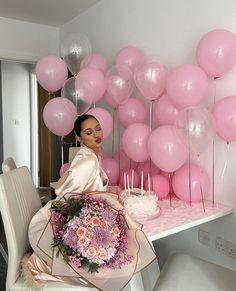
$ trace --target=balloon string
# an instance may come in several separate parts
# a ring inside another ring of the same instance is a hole
[[[119,172],[121,171],[121,158],[120,147],[121,149],[120,142],[120,122],[118,122],[118,154],[119,152],[118,158]]]
[[[63,142],[63,138],[65,137],[61,136],[61,163],[63,167],[64,161],[64,155]]]
[[[149,121],[150,131],[152,130],[153,116],[153,102],[155,101],[151,100],[149,104]],[[151,159],[149,159],[149,171],[150,175],[152,174],[151,171]]]
[[[191,208],[192,196],[192,189],[191,185],[192,187],[191,182],[192,184],[191,179],[191,157],[190,144],[190,140],[189,129],[188,132],[188,141],[189,155],[188,159],[189,173],[189,198],[190,206]],[[187,110],[187,124],[189,124],[189,110]]]
[[[214,209],[215,203],[215,147],[214,140],[213,138],[212,149],[212,162],[213,160],[212,165],[212,206]]]
[[[214,139],[213,137],[212,150],[212,206],[214,209],[215,205],[215,146]],[[214,77],[213,81],[214,89],[213,101],[213,105],[215,105],[216,99],[216,83],[217,85],[216,81],[217,77]],[[225,166],[223,170],[223,172],[226,167],[226,163]]]
[[[76,91],[76,96],[75,100],[76,98],[75,103],[76,103],[75,106],[76,104],[77,116],[78,114],[78,95],[79,95]]]
[[[149,174],[152,175],[151,161],[151,159],[149,159]]]
[[[172,207],[172,187],[169,194],[169,197],[170,207]],[[173,176],[173,172],[172,171],[169,175],[169,182],[171,186],[172,184]]]
[[[114,148],[115,134],[115,111],[113,108],[113,124],[112,139],[112,159],[114,156]]]
[[[225,174],[228,162],[229,152],[230,148],[230,144],[231,143],[227,142],[227,154],[224,165],[221,176],[221,179],[223,179]]]
[[[151,100],[149,104],[149,117],[150,119],[149,120],[150,130],[152,130],[152,126],[153,116],[153,102],[155,101]]]
[[[215,205],[215,145],[214,140],[213,138],[212,149],[212,162],[213,160],[212,167],[212,206],[214,209]]]
[[[216,85],[217,85],[216,81],[217,77],[214,77],[213,80],[213,89],[214,87],[213,94],[213,106],[215,104],[216,100]]]
[[[191,201],[192,197],[192,190],[191,185],[192,187],[191,182],[192,184],[191,179],[191,154],[189,149],[188,167],[189,165],[189,194],[190,208],[192,205],[192,199]]]
[[[206,212],[205,207],[204,199],[203,194],[202,186],[200,182],[200,190],[201,194],[202,204],[204,212]]]
[[[52,97],[53,99],[55,95],[54,92],[48,92],[48,95],[51,100]]]

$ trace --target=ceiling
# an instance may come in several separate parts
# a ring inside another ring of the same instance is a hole
[[[82,13],[95,4],[101,0],[0,0],[0,17],[9,18],[23,21],[52,26],[58,27],[66,23],[77,16]]]

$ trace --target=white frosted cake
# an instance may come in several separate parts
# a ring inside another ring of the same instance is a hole
[[[140,218],[140,220],[145,219],[150,219],[155,216],[156,216],[160,209],[158,206],[157,202],[158,200],[156,194],[152,192],[146,191],[143,190],[143,193],[141,193],[141,189],[135,188],[131,190],[130,191],[126,190],[121,191],[120,195],[120,199],[124,206],[125,211],[131,216],[135,218]]]

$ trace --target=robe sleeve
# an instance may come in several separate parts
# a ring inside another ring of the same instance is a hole
[[[69,192],[73,192],[80,193],[85,192],[89,190],[99,190],[96,184],[96,180],[101,179],[99,173],[99,165],[97,160],[96,162],[96,158],[92,155],[77,155],[72,162],[70,169],[64,173],[62,177],[59,180],[56,187],[55,192],[58,196],[64,195]]]

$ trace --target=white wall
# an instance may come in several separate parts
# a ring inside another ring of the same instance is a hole
[[[3,61],[1,65],[2,71],[2,100],[3,122],[3,158],[12,157],[15,161],[17,166],[27,165],[30,170],[31,166],[30,160],[31,154],[30,121],[30,78],[29,71],[30,73],[29,65],[11,62],[5,62]]]
[[[140,48],[149,56],[155,55],[160,62],[171,68],[184,63],[195,63],[195,49],[198,42],[203,35],[211,30],[219,28],[228,29],[236,34],[236,2],[232,0],[177,0],[128,0],[102,0],[86,12],[61,27],[60,33],[62,37],[71,32],[78,32],[86,34],[92,43],[93,51],[101,53],[112,63],[115,55],[121,47],[132,45]],[[211,236],[211,244],[209,248],[197,243],[197,228],[182,233],[178,235],[167,238],[163,241],[164,248],[159,249],[161,258],[163,249],[163,261],[170,250],[187,251],[218,262],[235,268],[235,262],[214,252],[214,239],[217,234],[236,243],[236,227],[235,218],[232,217],[201,226],[209,231]],[[236,208],[236,184],[235,180],[236,164],[236,144],[231,144],[229,150],[224,142],[217,140],[216,145],[216,182],[215,187],[217,200]],[[236,70],[233,70],[217,87],[217,99],[223,97],[228,93],[236,95]],[[210,171],[212,164],[212,155],[210,151],[204,157],[205,166]],[[227,165],[225,173],[223,175],[223,167]],[[212,99],[212,88],[209,93]],[[197,246],[196,251],[192,246]]]
[[[15,60],[25,61],[30,62],[36,62],[40,58],[45,55],[54,54],[59,55],[59,47],[58,43],[59,37],[59,28],[53,27],[31,23],[9,19],[0,17],[0,59]]]
[[[2,94],[3,98],[3,136],[4,158],[10,156],[14,157],[18,166],[23,165],[28,165],[29,169],[31,168],[30,157],[30,113],[29,106],[30,102],[29,97],[29,83],[27,83],[27,66],[20,63],[36,63],[42,57],[51,54],[59,55],[59,28],[4,18],[0,17],[0,60],[7,60],[16,61],[20,64],[3,63],[2,68],[3,72],[2,85],[3,90]],[[14,121],[19,119],[20,123],[16,125]]]
[[[236,27],[235,19],[236,15],[235,3],[234,0],[201,0],[197,1],[193,0],[151,0],[147,1],[143,0],[131,0],[127,1],[123,0],[118,1],[114,0],[102,0],[91,8],[86,12],[61,27],[61,37],[70,32],[81,32],[86,34],[91,41],[93,50],[102,53],[111,61],[118,50],[122,47],[128,45],[133,45],[142,49],[149,55],[156,55],[161,62],[171,67],[186,62],[194,62],[195,48],[200,37],[208,31],[217,28],[223,28],[235,31]]]

